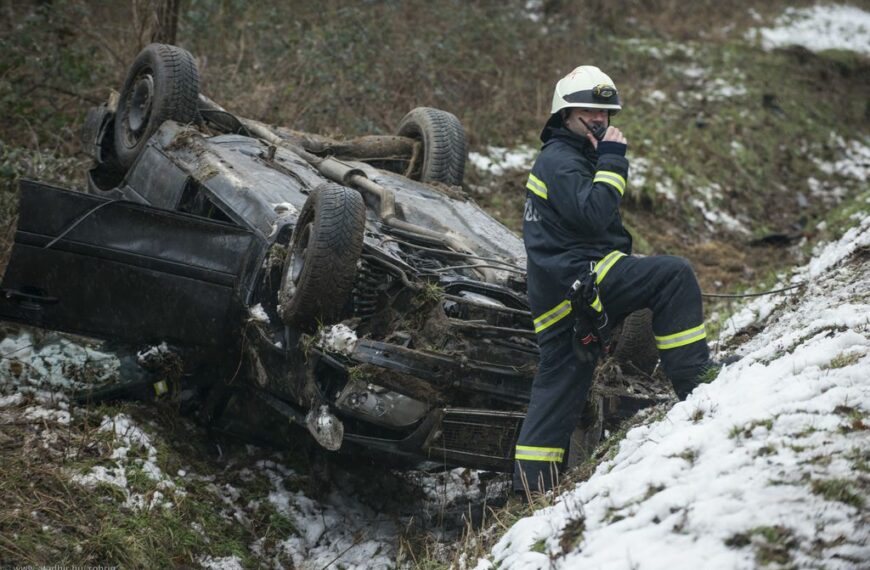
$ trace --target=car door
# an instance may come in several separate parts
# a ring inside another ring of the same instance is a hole
[[[18,225],[9,261],[1,285],[0,318],[47,328],[137,344],[166,342],[172,345],[218,350],[237,340],[244,307],[240,299],[244,283],[255,269],[261,247],[251,232],[234,225],[143,205],[61,189],[25,179],[21,184]]]

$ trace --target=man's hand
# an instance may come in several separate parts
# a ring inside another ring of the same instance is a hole
[[[619,129],[613,126],[609,126],[606,131],[604,136],[601,142],[609,141],[627,145],[627,140],[626,138]],[[591,133],[587,132],[586,136],[592,144],[594,148],[598,148],[598,141]]]

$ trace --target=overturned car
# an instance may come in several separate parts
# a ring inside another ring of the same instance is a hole
[[[195,61],[188,51],[154,43],[141,52],[129,70],[121,91],[88,113],[83,135],[84,148],[94,159],[86,194],[22,180],[17,233],[3,282],[0,317],[46,328],[104,338],[136,348],[158,345],[167,357],[144,378],[95,391],[90,396],[132,394],[144,384],[158,396],[186,399],[213,428],[231,431],[264,415],[307,428],[322,447],[372,452],[417,464],[460,465],[508,471],[539,354],[525,293],[524,251],[521,240],[478,207],[461,189],[466,153],[465,134],[456,116],[429,107],[412,110],[400,123],[396,136],[370,136],[342,141],[270,126],[231,114],[200,93]],[[578,432],[581,442],[594,443],[606,425],[668,396],[663,390],[633,384],[627,389],[600,389]],[[657,364],[647,314],[627,318],[613,356],[623,382],[633,371],[647,379]]]

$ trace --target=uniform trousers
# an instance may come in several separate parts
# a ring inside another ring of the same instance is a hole
[[[653,330],[659,350],[661,365],[680,399],[686,398],[710,364],[703,321],[702,297],[697,280],[687,260],[673,256],[657,256],[638,258],[626,256],[620,258],[607,272],[598,285],[600,298],[609,317],[618,320],[637,310],[648,308],[653,311]],[[513,486],[515,491],[544,491],[553,487],[564,464],[571,435],[577,424],[591,385],[595,365],[578,362],[573,349],[573,315],[569,314],[560,325],[539,335],[540,357],[538,370],[533,382],[528,410],[518,438]]]

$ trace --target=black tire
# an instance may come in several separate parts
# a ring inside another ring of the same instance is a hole
[[[196,119],[199,90],[199,75],[195,60],[189,52],[175,46],[155,43],[147,46],[140,52],[128,71],[120,95],[115,117],[114,142],[118,162],[125,170],[131,166],[156,130],[168,119],[183,123],[191,123]]]
[[[648,376],[652,375],[659,360],[659,356],[652,327],[652,310],[644,309],[629,314],[622,323],[621,330],[616,338],[615,345],[612,357],[620,366],[624,373],[630,374],[639,372]]]
[[[461,185],[464,175],[467,150],[467,141],[465,132],[458,118],[449,112],[427,107],[418,107],[409,112],[399,123],[398,135],[415,139],[422,142],[422,159],[418,168],[411,164],[412,171],[408,173],[410,178],[426,182],[438,182],[454,186]]]
[[[279,294],[279,314],[284,322],[310,331],[318,324],[330,324],[338,318],[351,293],[362,248],[365,225],[365,203],[358,192],[335,183],[326,183],[314,188],[301,210],[293,233],[285,262]]]

